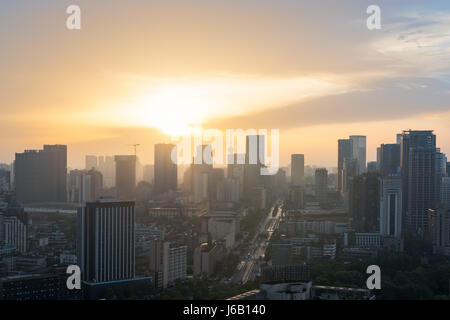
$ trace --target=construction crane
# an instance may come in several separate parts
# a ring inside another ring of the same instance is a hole
[[[128,145],[134,147],[134,154],[136,157],[137,153],[137,147],[141,145],[139,144],[130,144],[132,145]]]

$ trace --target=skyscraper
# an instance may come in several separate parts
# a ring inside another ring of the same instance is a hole
[[[78,261],[81,269],[82,279],[87,282],[93,283],[129,279],[134,278],[135,274],[135,215],[134,202],[128,201],[98,201],[89,203],[78,209],[77,226],[77,238],[78,236],[77,249]]]
[[[400,173],[400,144],[382,144],[380,148],[380,173],[383,175],[397,174]]]
[[[86,170],[97,169],[98,165],[98,160],[97,156],[93,155],[86,155],[85,160],[85,168]]]
[[[115,186],[115,166],[114,157],[110,156],[99,156],[98,159],[98,170],[102,173],[103,177],[103,183],[106,188],[111,188]]]
[[[161,194],[177,190],[177,164],[173,162],[171,157],[172,151],[176,146],[172,144],[155,144],[154,163],[154,190],[155,194]]]
[[[380,216],[380,176],[376,173],[366,173],[352,179],[350,183],[349,192],[349,214],[352,227],[358,232],[379,232],[379,228],[380,224],[379,220]]]
[[[450,209],[450,177],[444,177],[442,178],[441,189],[441,199],[440,199],[442,206],[446,207],[446,208]]]
[[[380,235],[387,236],[400,237],[402,233],[402,183],[400,175],[384,176],[381,180],[380,216]]]
[[[136,155],[115,155],[116,173],[116,195],[118,199],[123,200],[131,200],[135,198],[136,176]]]
[[[254,192],[254,188],[262,186],[263,182],[261,176],[261,168],[265,162],[265,135],[252,135],[246,137],[246,150],[244,172],[244,198],[249,201],[252,197]]]
[[[184,245],[178,246],[167,241],[159,240],[152,240],[150,243],[150,271],[154,278],[154,282],[157,288],[165,288],[169,285],[174,284],[175,281],[179,279],[185,279],[187,276],[187,246]]]
[[[432,240],[433,248],[433,253],[438,254],[450,256],[450,209],[442,207],[435,209],[429,209],[428,212],[429,228],[428,230]]]
[[[304,154],[292,154],[291,157],[291,185],[294,186],[304,186]]]
[[[353,135],[349,137],[352,140],[353,158],[357,159],[358,162],[359,172],[362,173],[366,172],[366,136],[357,135]]]
[[[441,179],[438,164],[438,149],[436,149],[436,137],[431,130],[423,131],[417,131],[409,130],[403,132],[401,143],[401,170],[404,196],[403,197],[403,207],[406,225],[406,228],[411,232],[423,235],[428,231],[428,209],[436,208],[439,200]]]
[[[338,140],[338,191],[342,193],[343,193],[344,178],[343,174],[344,168],[344,159],[349,159],[353,158],[353,155],[352,140],[348,139],[342,139]]]
[[[315,174],[315,188],[316,198],[319,203],[321,208],[325,208],[327,206],[328,184],[328,171],[324,168],[320,168],[322,169],[316,169]]]
[[[90,202],[94,201],[101,196],[103,185],[103,178],[102,174],[98,170],[93,169],[88,170],[74,170],[70,171],[68,178],[68,201],[74,203],[80,203]]]
[[[20,203],[47,202],[66,202],[66,186],[67,164],[67,146],[63,145],[44,145],[43,150],[26,150],[22,153],[16,153],[15,157],[14,172],[15,178],[14,178],[16,198]]]
[[[252,164],[265,165],[265,135],[247,135],[246,138],[246,159],[245,164]]]
[[[213,166],[207,159],[211,159],[212,155],[212,150],[211,145],[200,145],[197,146],[193,162],[191,165],[191,189],[194,202],[198,203],[204,201],[209,200],[211,191]]]

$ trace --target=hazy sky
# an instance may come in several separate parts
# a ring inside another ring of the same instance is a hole
[[[134,152],[129,144],[140,143],[139,155],[144,163],[153,163],[153,143],[170,141],[166,134],[179,133],[187,125],[200,122],[207,128],[280,129],[281,162],[287,164],[291,153],[305,153],[307,165],[337,166],[337,139],[356,134],[368,135],[368,160],[374,160],[376,148],[380,143],[394,143],[396,133],[409,129],[434,129],[441,149],[450,155],[450,1],[388,1],[214,0],[121,1],[83,0],[0,0],[0,129],[0,162],[12,162],[15,153],[53,143],[67,144],[69,148],[69,166],[83,167],[85,154],[122,154]],[[72,3],[81,7],[81,30],[69,31],[66,27],[66,9]],[[381,6],[382,30],[368,30],[366,8],[372,4]]]

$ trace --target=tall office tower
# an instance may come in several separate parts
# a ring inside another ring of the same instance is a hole
[[[438,151],[437,158],[437,163],[439,174],[441,177],[445,177],[446,176],[446,172],[447,158],[445,154]]]
[[[94,283],[130,279],[135,277],[135,203],[130,201],[99,201],[87,203],[85,206],[78,209],[77,224],[77,238],[78,236],[77,248],[78,262],[81,269],[82,279],[87,282]]]
[[[111,188],[115,186],[115,164],[114,157],[108,156],[99,156],[98,159],[98,170],[102,173],[103,177],[103,183],[106,188]]]
[[[232,179],[237,179],[239,182],[239,197],[241,198],[243,194],[244,190],[244,178],[245,158],[245,154],[229,154],[228,156],[227,173],[227,178]]]
[[[197,203],[209,200],[210,199],[211,191],[213,165],[211,164],[207,158],[211,159],[212,155],[212,149],[211,145],[198,145],[191,166],[191,189],[193,200],[193,202]]]
[[[328,203],[327,204],[328,198],[327,199],[328,193],[328,171],[324,168],[320,168],[322,169],[316,169],[315,174],[315,187],[316,199],[317,199],[319,203],[321,208],[326,208]]]
[[[28,216],[23,207],[16,202],[12,202],[6,209],[6,213],[3,217],[3,229],[1,222],[0,225],[2,238],[0,242],[2,242],[4,246],[9,247],[15,247],[17,252],[23,253],[27,252],[28,222]]]
[[[438,168],[438,151],[436,147],[436,137],[432,131],[417,131],[409,130],[403,132],[401,144],[401,170],[403,185],[403,208],[406,227],[408,231],[422,235],[428,231],[428,209],[432,208],[436,208],[440,195],[440,182],[441,184],[440,172]]]
[[[381,149],[380,170],[381,175],[387,175],[396,174],[400,173],[400,144],[382,144],[380,148]]]
[[[441,197],[440,202],[441,200],[441,205],[449,209],[450,209],[450,177],[442,177],[441,188]]]
[[[265,135],[250,135],[246,137],[246,153],[245,164],[257,164],[262,166],[265,165],[265,147],[266,149],[265,140]]]
[[[293,208],[294,209],[304,209],[305,205],[304,194],[304,188],[301,186],[289,186],[288,191],[288,199],[289,207]]]
[[[399,134],[397,134],[396,137],[396,144],[402,145],[401,144],[402,136],[403,134],[401,133]]]
[[[400,237],[402,234],[402,182],[401,177],[399,174],[395,176],[394,175],[382,177],[381,181],[380,218],[380,234],[384,236]]]
[[[218,184],[225,179],[225,170],[220,168],[213,168],[209,177],[208,189],[209,195],[209,199],[213,201],[217,199],[217,196]]]
[[[234,178],[227,178],[220,181],[219,182],[217,188],[217,200],[221,202],[226,202],[235,203],[239,202],[241,196],[240,192],[241,188],[239,180]]]
[[[381,147],[377,147],[377,162],[376,160],[377,165],[377,169],[380,170],[381,166]]]
[[[345,192],[344,191],[343,187],[344,183],[344,178],[343,174],[344,168],[344,159],[349,159],[353,158],[353,155],[352,140],[348,139],[341,139],[339,140],[338,141],[338,191],[341,193]]]
[[[4,213],[2,212],[0,212],[0,250],[4,248],[5,246],[4,226]]]
[[[360,174],[357,159],[349,158],[345,158],[343,164],[343,171],[342,176],[343,181],[342,188],[342,193],[344,194],[349,191],[349,186],[351,182],[351,180],[355,178]]]
[[[11,171],[7,169],[0,168],[0,191],[10,191],[11,187]]]
[[[67,155],[67,146],[63,145],[44,145],[43,150],[27,150],[23,153],[16,153],[15,158],[15,165],[14,167],[16,199],[22,203],[45,202],[66,202],[66,196]]]
[[[154,165],[144,165],[143,170],[143,180],[146,182],[153,184],[154,176]]]
[[[6,216],[3,220],[3,225],[4,231],[3,229],[4,241],[6,247],[15,247],[18,252],[23,253],[27,252],[27,223],[21,220],[15,216]]]
[[[262,186],[263,182],[261,176],[261,168],[265,162],[265,135],[252,135],[246,137],[246,150],[244,172],[244,192],[243,196],[247,201],[253,199],[254,188]]]
[[[169,242],[161,240],[152,240],[150,243],[150,271],[154,278],[154,282],[157,288],[166,288],[177,280],[180,279],[185,279],[187,276],[187,246],[184,245],[180,246],[173,245]]]
[[[443,255],[450,256],[450,209],[441,207],[435,209],[429,209],[428,212],[428,231],[431,236],[433,247],[433,253]]]
[[[88,170],[74,170],[70,171],[68,178],[68,201],[74,203],[80,204],[94,201],[100,197],[102,192],[103,186],[103,177],[101,173],[94,169]]]
[[[450,177],[450,162],[447,162],[446,167],[446,176],[449,177]]]
[[[367,172],[376,172],[380,171],[378,169],[378,163],[375,161],[371,161],[367,163]]]
[[[172,144],[155,144],[154,163],[154,191],[156,195],[166,193],[170,191],[177,191],[177,164],[172,161],[172,151],[176,146]]]
[[[359,172],[362,173],[366,172],[366,136],[355,135],[348,137],[352,140],[353,158],[357,159],[358,161]]]
[[[118,199],[123,200],[131,200],[135,198],[136,176],[136,155],[115,155],[116,171],[116,195]]]
[[[349,191],[349,214],[352,227],[358,232],[379,232],[380,220],[379,222],[380,214],[380,178],[378,174],[370,173],[366,173],[355,178],[351,181]]]
[[[85,168],[86,170],[97,169],[98,165],[98,160],[97,156],[93,155],[86,155],[85,160]]]
[[[292,154],[291,157],[291,185],[296,186],[304,186],[304,154]]]

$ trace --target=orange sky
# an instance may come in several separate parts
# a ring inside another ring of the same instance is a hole
[[[288,164],[290,153],[305,153],[307,165],[336,166],[337,140],[355,134],[367,135],[368,160],[375,160],[378,144],[395,142],[395,134],[407,129],[435,129],[441,150],[450,153],[449,47],[450,11],[446,2],[436,1],[426,7],[419,1],[412,1],[406,6],[380,0],[383,22],[381,30],[368,30],[365,25],[367,1],[343,2],[338,7],[334,1],[312,2],[255,0],[239,1],[79,1],[82,17],[82,30],[70,31],[65,28],[66,7],[74,1],[44,1],[4,0],[0,5],[0,40],[5,44],[0,51],[0,125],[3,129],[0,138],[0,162],[12,162],[15,153],[53,143],[67,144],[69,148],[69,166],[82,168],[85,154],[111,155],[133,153],[130,144],[141,143],[138,153],[143,163],[153,163],[153,143],[170,141],[169,133],[182,133],[189,124],[201,122],[205,128],[230,129],[280,129],[281,163]]]

